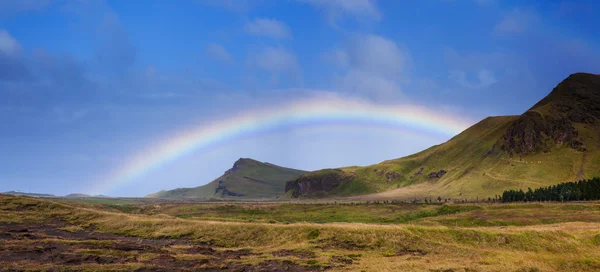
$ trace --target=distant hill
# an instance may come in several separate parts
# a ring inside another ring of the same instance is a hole
[[[306,173],[305,171],[287,168],[246,158],[241,158],[235,162],[232,168],[228,170],[221,176],[209,183],[205,185],[193,188],[180,188],[166,191],[162,191],[145,196],[151,198],[254,198],[271,198],[284,194],[285,182]]]
[[[85,194],[77,193],[73,193],[71,194],[66,195],[63,197],[68,198],[80,198],[91,197],[93,196]]]
[[[435,198],[439,196],[453,198],[493,197],[506,189],[536,187],[600,176],[600,75],[578,73],[571,75],[554,88],[551,93],[520,116],[507,116],[489,117],[472,126],[443,144],[437,145],[416,154],[364,167],[351,167],[321,170],[302,175],[286,184],[286,195],[293,197],[351,196],[368,194],[377,198],[401,198],[408,199],[424,197]]]
[[[42,197],[55,197],[55,195],[49,194],[33,193],[29,193],[18,191],[9,191],[2,194],[5,194],[19,196],[23,196]]]

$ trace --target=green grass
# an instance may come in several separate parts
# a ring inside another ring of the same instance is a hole
[[[98,209],[133,214],[143,214],[160,216],[166,215],[189,220],[234,222],[249,223],[291,224],[304,222],[320,224],[331,223],[395,224],[403,224],[407,223],[430,226],[468,227],[485,226],[519,226],[542,225],[569,222],[595,222],[600,221],[600,204],[596,203],[579,204],[575,203],[566,204],[558,203],[495,204],[374,204],[341,202],[337,203],[332,202],[328,204],[312,203],[219,203],[157,204],[153,203],[121,205],[115,210],[114,205],[94,206]]]
[[[564,146],[554,146],[549,153],[530,154],[521,158],[511,157],[496,145],[506,130],[518,116],[501,116],[486,118],[448,141],[412,155],[364,167],[348,167],[340,169],[353,175],[354,179],[341,185],[326,196],[353,196],[376,193],[371,198],[397,199],[434,198],[469,199],[493,197],[508,189],[525,189],[551,185],[575,179],[581,165],[583,153]],[[584,163],[584,178],[600,176],[600,141],[600,128],[589,125],[575,124],[581,137],[585,138],[587,149],[586,159]],[[441,178],[429,178],[427,174],[445,169],[448,173]],[[389,180],[385,174],[393,172],[401,174],[399,178]],[[319,175],[320,170],[309,175]],[[416,174],[423,168],[421,175]]]

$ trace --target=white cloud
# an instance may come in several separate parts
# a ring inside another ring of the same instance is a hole
[[[330,52],[328,52],[323,55],[324,60],[328,61],[337,66],[341,67],[346,68],[349,66],[350,62],[348,54],[345,50],[341,50],[337,49]]]
[[[341,67],[348,70],[343,76],[337,76],[336,81],[338,87],[347,93],[368,97],[377,100],[383,100],[391,98],[398,98],[403,96],[401,90],[401,82],[407,78],[406,72],[410,64],[410,58],[408,52],[400,47],[396,42],[377,35],[358,35],[352,38],[344,49],[337,49],[327,55],[330,60]]]
[[[232,63],[233,59],[229,52],[221,45],[216,43],[211,43],[206,46],[205,51],[207,54],[216,59],[223,62],[228,63]]]
[[[462,70],[449,70],[449,79],[450,79],[456,82],[462,87],[472,89],[477,89],[484,88],[488,87],[497,82],[497,81],[494,75],[490,70],[482,69],[476,72],[476,80],[472,80],[468,79],[468,76],[466,72]]]
[[[349,52],[351,65],[361,70],[388,75],[393,77],[399,75],[404,69],[407,64],[408,58],[407,53],[400,49],[397,44],[393,41],[377,35],[362,35],[355,38],[350,47]]]
[[[267,47],[258,53],[252,61],[255,66],[270,73],[274,82],[277,82],[279,75],[283,74],[287,75],[296,80],[301,79],[301,69],[296,56],[291,52],[282,47]]]
[[[506,35],[523,33],[532,29],[539,21],[538,17],[534,13],[519,9],[515,9],[509,13],[494,27],[493,34],[496,35]]]
[[[391,98],[397,98],[402,96],[402,90],[398,83],[392,79],[379,74],[357,69],[349,70],[346,75],[337,78],[337,87],[343,90],[345,93],[357,96],[364,97],[374,100],[384,101]]]
[[[6,30],[0,29],[0,52],[4,54],[9,56],[13,56],[17,54],[21,51],[21,47],[17,40],[9,33]]]
[[[4,1],[0,1],[0,17],[7,16],[12,16],[19,13],[25,12],[42,10],[51,4],[52,0],[8,0]]]
[[[244,26],[245,31],[249,34],[259,36],[263,36],[278,39],[291,38],[291,33],[289,29],[286,24],[282,22],[275,19],[262,18],[258,18],[249,22]]]
[[[359,18],[364,18],[379,21],[382,17],[381,13],[378,8],[374,0],[298,0],[298,1],[310,4],[322,9],[326,12],[330,19],[331,20],[335,21],[336,18],[342,16],[353,16]]]
[[[448,78],[464,88],[473,89],[479,89],[488,87],[498,82],[495,71],[491,70],[494,67],[501,67],[508,64],[510,58],[504,54],[498,53],[480,54],[482,53],[473,53],[461,55],[452,48],[446,48],[444,53],[447,64],[449,65]]]
[[[245,12],[249,11],[262,1],[259,0],[198,0],[199,3],[211,6],[219,7],[235,12]]]

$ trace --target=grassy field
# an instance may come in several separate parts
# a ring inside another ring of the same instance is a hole
[[[140,200],[122,200],[112,203],[85,201],[51,200],[1,195],[0,200],[0,270],[115,271],[171,271],[175,270],[224,271],[530,271],[596,271],[600,269],[600,203],[490,204],[379,204],[259,203],[177,203]]]

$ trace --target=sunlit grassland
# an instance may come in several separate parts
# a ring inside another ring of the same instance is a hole
[[[536,153],[523,156],[512,156],[500,148],[500,141],[506,130],[519,116],[498,116],[487,118],[467,129],[446,142],[429,148],[416,154],[363,167],[346,167],[340,169],[353,178],[344,181],[333,191],[326,194],[330,197],[352,196],[356,199],[398,199],[411,200],[415,198],[444,198],[473,200],[479,198],[493,197],[509,189],[522,189],[544,187],[581,178],[588,179],[600,176],[600,140],[597,136],[600,132],[597,127],[581,124],[576,124],[580,139],[586,139],[586,153],[577,151],[567,146],[553,146],[549,152]],[[428,174],[442,169],[448,172],[441,178],[430,178]],[[315,171],[311,175],[324,175],[329,171]],[[394,173],[397,178],[389,178],[386,173]]]
[[[600,205],[596,203],[495,204],[401,205],[370,204],[352,205],[296,203],[182,204],[165,203],[157,204],[132,204],[123,212],[108,206],[62,203],[30,198],[1,196],[0,201],[0,223],[7,224],[27,221],[42,224],[48,220],[61,219],[74,226],[99,232],[158,239],[182,239],[213,246],[218,249],[247,249],[257,254],[241,258],[239,262],[254,264],[268,259],[289,260],[309,267],[349,271],[592,271],[600,269]],[[294,256],[275,256],[271,253],[283,250],[310,252],[311,258],[301,258]],[[176,258],[201,258],[201,256],[179,253]],[[333,260],[348,262],[343,266],[332,265]],[[181,248],[169,248],[175,252]]]

